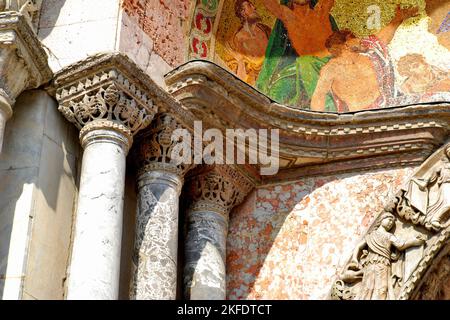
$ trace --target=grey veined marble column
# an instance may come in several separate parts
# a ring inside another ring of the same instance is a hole
[[[133,255],[133,267],[130,291],[130,298],[138,300],[172,300],[176,298],[177,284],[177,265],[179,214],[179,197],[182,189],[184,173],[191,167],[186,163],[176,166],[171,163],[171,149],[173,151],[172,134],[179,126],[174,118],[166,114],[159,114],[150,127],[139,138],[139,147],[138,162],[141,166],[138,176],[138,206],[136,220],[136,230],[135,245]]]
[[[190,183],[190,190],[193,200],[187,214],[187,232],[185,240],[184,292],[186,299],[195,300],[226,300],[226,242],[228,231],[228,224],[229,214],[232,208],[240,203],[254,186],[233,168],[226,166],[216,166],[213,170],[209,170],[193,178]]]
[[[77,68],[84,66],[80,64],[66,70],[72,76],[67,80],[75,81],[75,85],[71,82],[65,85],[66,77],[62,73],[55,81],[61,86],[56,93],[60,110],[66,118],[80,128],[80,141],[84,149],[71,259],[68,271],[67,292],[66,298],[70,300],[86,299],[91,300],[114,300],[119,298],[119,285],[125,175],[127,154],[132,144],[133,135],[150,123],[156,111],[151,101],[134,88],[140,95],[134,95],[132,90],[122,91],[123,86],[131,86],[131,80],[124,81],[122,77],[117,77],[118,71],[97,70],[93,66],[92,74],[80,72],[81,78],[77,79]],[[98,84],[97,74],[103,74],[102,86]]]

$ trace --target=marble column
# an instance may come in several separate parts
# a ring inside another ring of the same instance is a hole
[[[57,75],[55,82],[58,87],[56,94],[60,110],[66,118],[80,129],[80,141],[84,149],[71,259],[68,271],[67,292],[66,299],[110,300],[119,298],[119,284],[124,192],[126,161],[126,157],[136,133],[150,124],[156,112],[156,107],[148,96],[143,94],[136,79],[126,78],[120,69],[108,64],[102,60],[97,65],[92,62],[70,66]],[[85,69],[87,65],[91,68],[88,73]],[[78,79],[74,75],[80,74]]]
[[[7,120],[12,116],[12,107],[2,95],[0,95],[0,152],[1,152],[3,144],[4,134]]]
[[[136,220],[136,232],[133,256],[133,267],[130,291],[130,298],[138,300],[172,300],[176,299],[177,283],[177,268],[179,213],[179,198],[183,184],[183,176],[190,167],[190,163],[183,163],[176,165],[172,163],[170,153],[173,148],[173,142],[171,138],[174,131],[180,127],[174,118],[167,114],[159,114],[152,124],[139,139],[138,163],[141,167],[138,173],[138,206]]]
[[[193,199],[187,213],[187,232],[185,242],[184,292],[186,299],[195,300],[226,300],[226,242],[228,231],[229,214],[232,208],[241,203],[249,191],[253,188],[253,184],[234,168],[227,166],[217,166],[192,178],[190,182],[190,193]]]
[[[125,180],[126,156],[130,147],[130,136],[126,132],[115,129],[111,126],[99,127],[91,126],[81,137],[81,143],[84,149],[77,209],[72,257],[69,273],[67,299],[108,299],[118,299],[120,268],[124,190]]]
[[[6,123],[13,113],[13,106],[18,95],[25,90],[36,88],[49,81],[53,76],[52,72],[47,63],[47,56],[33,29],[25,17],[17,12],[12,11],[8,12],[0,12],[0,153],[2,148]]]

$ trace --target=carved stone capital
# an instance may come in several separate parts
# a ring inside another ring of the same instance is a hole
[[[144,131],[140,133],[138,138],[139,142],[136,153],[137,163],[139,167],[139,175],[143,175],[151,171],[161,171],[175,174],[182,178],[188,170],[192,168],[192,154],[187,156],[187,161],[177,164],[172,158],[173,148],[181,142],[174,139],[174,132],[179,129],[183,129],[183,126],[171,115],[166,113],[162,113],[157,115],[151,125]],[[189,147],[192,145],[192,141],[185,141]]]
[[[126,57],[116,54],[104,54],[92,57],[84,61],[68,67],[57,74],[54,81],[56,99],[58,100],[60,112],[79,129],[81,138],[91,130],[108,129],[118,131],[127,136],[131,145],[132,137],[150,124],[158,108],[152,96],[152,88],[147,85],[139,79],[141,71]]]
[[[251,190],[254,188],[254,184],[237,168],[233,166],[221,165],[211,167],[207,167],[204,171],[190,179],[189,188],[192,199],[190,211],[212,211],[218,213],[227,217],[232,208],[240,204]]]
[[[12,107],[17,97],[23,90],[28,89],[36,88],[52,79],[52,72],[48,65],[46,53],[36,35],[23,15],[17,12],[0,12],[0,95],[2,100],[0,104],[3,111],[10,116],[12,115]]]
[[[7,1],[3,0],[4,1],[0,1],[0,12],[7,11],[14,11],[19,13],[23,15],[25,19],[32,29],[36,31],[38,27],[40,12],[42,4],[42,0],[11,0]]]

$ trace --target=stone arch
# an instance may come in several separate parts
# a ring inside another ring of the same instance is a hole
[[[448,243],[450,236],[450,228],[448,228],[439,235],[439,236],[429,248],[410,277],[404,285],[398,299],[401,300],[432,300],[439,299],[440,286],[442,287],[446,281],[448,287],[450,284],[450,246]]]
[[[365,236],[356,247],[351,258],[339,276],[332,288],[331,299],[348,300],[362,298],[407,300],[412,299],[438,299],[450,296],[450,247],[448,243],[450,236],[450,144],[446,143],[421,165],[376,220]],[[380,226],[386,215],[390,215],[394,220],[394,225],[401,228]],[[385,292],[380,295],[379,288],[384,288]],[[374,276],[366,278],[366,272]],[[378,268],[375,272],[373,268]]]

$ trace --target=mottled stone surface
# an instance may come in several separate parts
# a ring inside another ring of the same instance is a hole
[[[124,53],[132,59],[137,64],[158,84],[164,88],[165,84],[163,76],[173,69],[158,53],[154,51],[154,43],[151,37],[140,28],[136,17],[132,17],[123,11],[122,16],[120,32],[120,37],[118,45],[120,52]]]
[[[193,300],[224,300],[226,296],[225,255],[226,253],[226,242],[228,223],[227,218],[220,214],[210,211],[189,211],[187,224],[188,222],[185,250],[185,267],[184,272],[185,298]]]
[[[353,249],[385,204],[390,194],[395,193],[411,174],[412,168],[379,171],[363,174],[347,174],[338,176],[318,178],[309,178],[293,183],[258,189],[239,207],[234,210],[231,216],[227,248],[227,295],[229,299],[327,299],[330,289],[335,278],[349,258]]]
[[[169,0],[151,1],[129,0],[123,0],[122,7],[125,13],[133,19],[135,24],[153,41],[153,51],[171,66],[174,67],[185,62],[187,51],[186,39],[187,35],[186,26],[186,21],[188,17],[190,4],[190,0]],[[142,44],[138,42],[134,46],[139,46]],[[127,36],[123,33],[121,37]]]
[[[67,299],[114,300],[118,298],[119,292],[120,263],[122,231],[126,158],[127,150],[114,139],[126,141],[126,138],[117,132],[110,130],[95,130],[87,134],[84,141],[95,141],[98,135],[98,141],[87,144],[84,150],[77,210],[72,256],[68,278],[68,288]],[[109,140],[103,138],[109,135]]]
[[[139,176],[138,207],[136,219],[136,230],[135,247],[133,257],[133,276],[130,293],[131,299],[144,300],[172,300],[176,298],[177,280],[177,263],[179,198],[182,182],[178,176],[167,172],[152,171]]]

